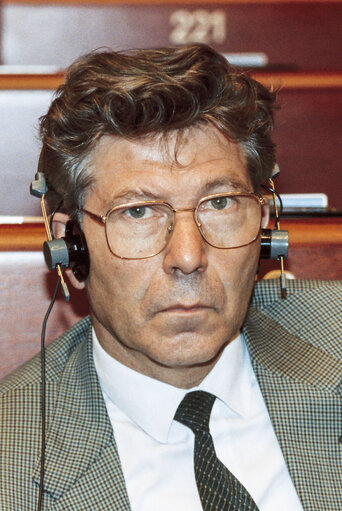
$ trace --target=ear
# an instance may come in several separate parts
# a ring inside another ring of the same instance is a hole
[[[53,233],[56,238],[60,238],[65,236],[66,226],[67,223],[70,219],[69,215],[60,212],[56,212],[53,219],[52,226]],[[85,282],[80,282],[75,276],[70,268],[65,269],[65,273],[69,280],[72,286],[77,289],[81,290],[85,288]]]
[[[65,231],[66,225],[67,223],[70,219],[69,215],[60,212],[56,212],[53,217],[52,228],[53,234],[56,238],[60,238],[64,236],[65,236]]]
[[[266,203],[266,204],[262,206],[262,212],[261,223],[261,227],[262,229],[266,229],[269,223],[270,217],[270,208],[268,203]]]

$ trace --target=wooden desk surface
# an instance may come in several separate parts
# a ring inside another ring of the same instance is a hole
[[[307,218],[287,218],[281,220],[281,228],[289,231],[290,246],[332,245],[342,245],[342,217],[309,217]],[[39,221],[30,221],[19,224],[0,224],[0,251],[37,251],[41,250],[42,245],[46,238],[44,226],[42,220],[36,219]]]

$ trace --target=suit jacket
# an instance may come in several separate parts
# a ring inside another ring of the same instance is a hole
[[[305,510],[318,511],[342,511],[342,479],[341,475],[342,427],[341,379],[342,371],[342,282],[289,281],[289,298],[281,301],[278,281],[257,282],[244,328],[253,366],[290,474]],[[44,508],[50,511],[128,511],[130,507],[120,462],[112,430],[93,363],[90,318],[85,318],[50,346],[47,351],[46,389],[47,393],[47,421]],[[40,468],[40,358],[35,358],[5,379],[1,385],[1,418],[0,511],[33,511],[37,509]]]

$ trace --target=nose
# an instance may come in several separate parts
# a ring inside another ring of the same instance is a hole
[[[207,250],[208,246],[202,237],[194,220],[192,212],[188,211],[183,211],[176,214],[174,230],[168,245],[165,250],[164,261],[164,271],[169,274],[179,272],[187,275],[196,272],[201,272],[205,271],[208,265],[207,254]]]

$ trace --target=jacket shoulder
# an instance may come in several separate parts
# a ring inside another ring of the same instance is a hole
[[[38,355],[6,377],[0,384],[0,488],[6,488],[6,494],[3,498],[5,510],[34,509],[38,496],[38,488],[34,481],[33,476],[39,468],[42,420],[41,415],[41,383],[40,356]],[[77,361],[81,358],[91,337],[90,318],[85,318],[76,324],[64,334],[46,348],[46,398],[45,417],[46,431],[50,432],[58,407],[58,403],[65,404],[64,396],[60,397],[60,392],[65,378],[65,385],[70,385],[70,394],[74,395],[74,384],[69,381],[70,373],[78,375]]]
[[[320,299],[320,296],[327,296],[338,301],[342,301],[342,280],[332,280],[328,281],[316,280],[304,280],[288,279],[286,280],[287,290],[287,298],[285,299],[281,298],[280,289],[280,284],[279,279],[268,279],[264,280],[260,280],[256,282],[252,298],[251,305],[258,308],[265,308],[278,304],[280,305],[286,303],[286,301],[295,301],[296,299],[304,296],[314,302]]]
[[[278,279],[260,281],[256,283],[250,307],[260,312],[259,320],[266,316],[279,324],[291,333],[320,348],[338,358],[342,359],[342,346],[339,340],[342,334],[342,281],[291,280],[287,280],[287,298],[282,299],[280,293],[280,284]]]
[[[58,382],[66,363],[78,345],[87,338],[88,333],[91,326],[90,317],[85,317],[74,325],[67,331],[49,345],[46,349],[46,382]],[[9,392],[15,392],[25,387],[40,384],[41,375],[40,360],[40,354],[36,354],[32,359],[25,363],[0,381],[0,396],[3,396]]]

